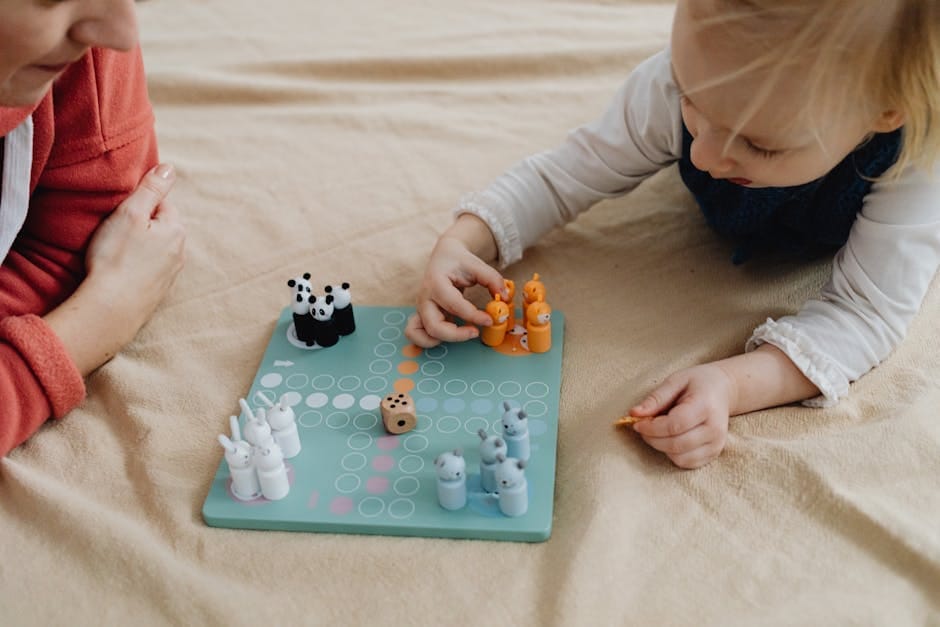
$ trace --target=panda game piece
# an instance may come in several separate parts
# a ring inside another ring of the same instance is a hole
[[[497,455],[501,454],[505,455],[507,448],[503,439],[497,435],[488,435],[486,431],[482,428],[478,430],[478,434],[481,440],[479,452],[480,454],[480,464],[481,484],[484,491],[491,493],[497,491],[497,487],[495,475],[495,470],[498,465]]]
[[[334,310],[333,303],[334,300],[333,295],[329,295],[318,297],[311,295],[310,314],[313,320],[313,333],[316,344],[322,347],[330,347],[335,345],[339,340],[339,334],[332,319]]]
[[[503,401],[504,412],[501,420],[503,436],[508,448],[508,456],[528,462],[530,455],[530,441],[527,417],[527,413],[520,408],[513,408],[508,401]]]
[[[498,454],[496,459],[499,463],[496,469],[495,474],[499,492],[497,496],[500,510],[505,516],[516,517],[525,514],[528,509],[528,485],[524,470],[527,462],[518,459]]]
[[[351,335],[355,330],[356,327],[349,282],[344,282],[339,286],[326,286],[324,291],[334,297],[334,309],[333,318],[337,331],[340,336]]]
[[[310,280],[311,275],[308,271],[301,276],[287,280],[287,284],[291,289],[291,307],[296,339],[308,347],[312,347],[315,341],[313,320],[310,314],[311,303],[313,303]]]
[[[437,492],[440,505],[445,509],[453,511],[461,509],[467,504],[466,470],[466,463],[461,449],[455,449],[454,451],[442,453],[434,461],[437,471]]]

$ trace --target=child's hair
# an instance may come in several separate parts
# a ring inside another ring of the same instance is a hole
[[[807,79],[804,111],[795,113],[794,120],[822,104],[837,115],[863,104],[872,119],[886,111],[898,111],[903,121],[901,154],[887,176],[894,179],[907,165],[931,170],[940,155],[940,42],[940,0],[713,0],[711,15],[693,15],[699,29],[719,29],[704,35],[710,37],[733,36],[736,45],[748,46],[754,53],[753,60],[730,76],[722,77],[721,82],[755,71],[765,72],[768,77],[764,87],[741,117],[737,132],[766,100],[776,80],[789,71],[800,71]]]

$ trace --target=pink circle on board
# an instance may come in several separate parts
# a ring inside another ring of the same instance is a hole
[[[379,438],[377,444],[378,448],[382,450],[394,450],[398,445],[398,436],[384,436]]]
[[[307,504],[308,509],[315,509],[318,503],[319,499],[319,492],[314,490],[311,494]]]
[[[381,494],[387,491],[389,487],[389,479],[383,476],[375,476],[369,478],[366,483],[367,491],[372,494]]]
[[[385,455],[380,455],[373,459],[372,465],[375,470],[382,472],[389,472],[395,465],[395,460],[391,456]]]
[[[343,515],[347,514],[353,509],[354,505],[353,501],[350,497],[344,496],[338,496],[333,499],[330,505],[330,510],[332,514]]]

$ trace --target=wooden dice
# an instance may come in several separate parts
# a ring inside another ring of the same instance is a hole
[[[389,433],[397,435],[410,431],[416,426],[417,420],[416,411],[412,397],[405,393],[393,393],[383,398],[380,407],[384,427]]]

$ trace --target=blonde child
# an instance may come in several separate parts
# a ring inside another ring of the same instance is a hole
[[[491,321],[462,296],[462,288],[479,283],[495,293],[503,290],[502,276],[483,260],[509,265],[549,230],[568,222],[600,200],[627,193],[654,172],[674,162],[712,228],[736,240],[735,263],[772,248],[803,255],[838,249],[829,283],[796,314],[761,324],[747,341],[744,354],[674,372],[630,412],[646,418],[633,426],[646,442],[683,468],[700,467],[717,457],[725,445],[729,416],[797,401],[813,405],[834,403],[847,393],[849,384],[887,357],[903,337],[940,262],[940,180],[931,173],[940,142],[940,2],[920,0],[678,0],[670,47],[636,67],[603,117],[571,133],[559,148],[524,159],[484,190],[461,199],[455,223],[439,239],[431,255],[406,335],[419,346],[476,338],[477,328],[450,323],[448,313],[479,326]]]
[[[157,164],[157,147],[137,36],[133,0],[0,0],[0,267],[0,457],[33,434],[50,416],[62,417],[82,401],[86,392],[82,378],[112,357],[143,326],[171,286],[182,265],[184,233],[176,210],[164,200],[174,180],[173,167]]]

